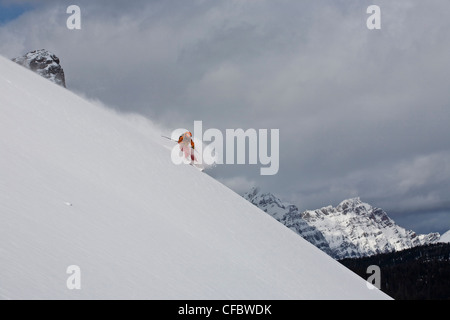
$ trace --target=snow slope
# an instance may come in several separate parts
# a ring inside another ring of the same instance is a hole
[[[333,257],[333,253],[323,234],[316,228],[308,224],[302,217],[298,207],[292,204],[283,202],[279,198],[272,194],[267,192],[263,192],[260,188],[255,187],[243,195],[244,198],[274,218],[278,221],[298,234],[303,238],[327,254]]]
[[[0,298],[5,299],[385,299],[389,297],[377,290],[368,290],[365,281],[211,177],[189,166],[175,166],[170,159],[171,142],[160,139],[160,132],[148,121],[136,116],[125,116],[91,103],[0,56]],[[81,290],[69,290],[65,285],[70,275],[65,272],[70,265],[78,265],[81,271]]]
[[[444,242],[442,243],[449,242],[450,244],[450,230],[446,232],[445,232],[440,238],[438,242]]]

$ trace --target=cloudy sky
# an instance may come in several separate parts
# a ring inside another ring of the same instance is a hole
[[[241,193],[256,185],[298,205],[303,210],[338,204],[345,199],[358,196],[364,201],[384,209],[400,225],[420,233],[447,231],[450,227],[450,33],[450,2],[446,0],[398,0],[394,1],[332,0],[313,1],[285,0],[163,0],[104,1],[0,0],[0,54],[10,59],[35,49],[46,48],[58,56],[65,71],[68,88],[85,97],[98,100],[117,110],[142,114],[168,129],[166,133],[181,127],[193,129],[194,120],[202,120],[204,129],[280,129],[280,170],[276,176],[260,176],[260,165],[221,165],[209,170],[209,174]],[[72,3],[81,7],[82,30],[68,30],[66,9]],[[366,27],[367,7],[373,3],[381,7],[381,30],[370,30]]]

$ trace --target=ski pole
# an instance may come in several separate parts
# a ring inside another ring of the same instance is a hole
[[[162,137],[175,142],[179,142],[169,137],[162,135],[160,136]]]

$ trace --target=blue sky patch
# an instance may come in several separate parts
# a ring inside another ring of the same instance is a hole
[[[30,5],[20,4],[22,5],[10,5],[0,4],[0,25],[5,24],[13,20],[14,20],[24,13],[28,11],[32,8]]]

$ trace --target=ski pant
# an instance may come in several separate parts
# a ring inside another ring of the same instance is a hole
[[[194,153],[194,149],[193,149],[189,146],[184,145],[180,144],[180,148],[182,152],[183,152],[186,159],[191,159],[191,161],[196,161]]]

